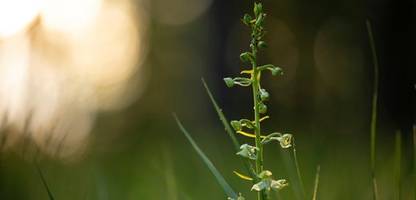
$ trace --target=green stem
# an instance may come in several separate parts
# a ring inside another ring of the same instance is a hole
[[[374,74],[373,90],[372,105],[371,127],[370,133],[371,135],[371,173],[373,185],[373,196],[374,200],[378,200],[378,193],[376,177],[375,173],[376,151],[376,131],[377,111],[378,89],[378,62],[372,31],[370,22],[367,19],[367,28],[369,36],[371,49],[373,54]]]
[[[306,199],[305,188],[304,190],[304,185],[301,174],[298,160],[297,155],[296,147],[294,137],[292,143],[293,154],[296,170],[298,179],[300,186],[301,192],[303,199]]]
[[[397,200],[401,199],[401,152],[402,144],[401,133],[398,129],[398,131],[396,131],[395,142],[395,199]]]
[[[413,136],[412,134],[413,138],[413,171],[414,181],[413,179],[414,183],[414,195],[416,199],[416,125],[413,125]]]
[[[259,87],[259,73],[260,73],[257,68],[256,58],[257,56],[256,40],[253,37],[251,44],[253,58],[252,65],[253,74],[252,75],[252,88],[253,98],[254,110],[255,132],[255,144],[256,146],[259,150],[257,155],[256,164],[256,173],[259,174],[262,170],[263,172],[263,146],[261,142],[261,132],[260,121],[259,104],[259,100],[258,96],[260,88]],[[257,197],[258,200],[263,200],[265,196],[264,191],[259,191]]]
[[[314,191],[313,192],[312,200],[316,200],[317,198],[318,189],[319,185],[320,169],[320,164],[319,166],[318,164],[317,169],[315,177]]]

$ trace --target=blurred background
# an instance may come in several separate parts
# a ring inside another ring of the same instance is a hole
[[[237,191],[241,191],[249,199],[253,199],[255,194],[247,192],[251,186],[232,174],[242,167],[201,83],[201,77],[205,78],[218,102],[229,119],[251,118],[251,92],[245,88],[227,89],[221,78],[235,75],[245,68],[239,60],[239,54],[248,47],[249,31],[239,20],[244,13],[251,12],[253,1],[189,0],[0,0],[0,199],[48,199],[47,193],[36,170],[36,162],[42,171],[56,199],[157,199],[182,200],[226,199],[222,190],[175,124],[171,113],[176,113],[197,142]],[[371,199],[370,158],[370,129],[372,86],[374,78],[373,61],[366,25],[367,19],[371,22],[378,56],[380,74],[377,135],[377,174],[381,199],[393,199],[397,177],[395,165],[395,131],[402,131],[401,186],[402,199],[415,199],[412,130],[415,119],[415,48],[416,6],[413,0],[394,1],[390,0],[349,1],[263,0],[268,15],[266,24],[268,48],[260,58],[261,63],[272,63],[284,69],[284,77],[263,76],[263,86],[272,94],[269,106],[270,119],[264,124],[265,130],[291,133],[295,136],[300,168],[307,195],[311,197],[316,166],[321,165],[321,175],[318,199]],[[275,176],[289,179],[290,186],[279,193],[283,199],[301,199],[298,180],[289,153],[274,145],[266,148],[266,166],[273,171]]]

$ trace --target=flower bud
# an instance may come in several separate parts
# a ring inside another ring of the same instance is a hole
[[[257,45],[259,47],[257,48],[263,49],[267,48],[267,46],[266,42],[262,41],[259,41]]]
[[[245,14],[242,20],[244,24],[249,25],[252,19],[252,18],[249,14]]]
[[[281,68],[277,67],[272,67],[274,68],[270,68],[270,70],[273,76],[278,75],[282,75],[283,74],[283,70]]]
[[[265,114],[267,111],[267,107],[264,103],[260,103],[258,106],[258,110],[259,108],[258,112],[261,114]]]
[[[227,77],[223,79],[227,86],[228,87],[230,88],[234,86],[234,84],[235,84],[233,79],[228,77]]]
[[[269,93],[264,89],[260,89],[260,99],[263,101],[267,101],[269,98]]]
[[[255,3],[253,10],[255,14],[256,17],[260,15],[263,11],[263,7],[261,3]]]
[[[252,57],[251,53],[247,52],[242,52],[244,53],[240,54],[240,57],[241,61],[247,63],[252,61]]]
[[[265,14],[260,14],[262,15],[259,15],[256,21],[256,24],[254,24],[258,27],[262,26],[263,23],[265,18]]]
[[[242,124],[238,121],[234,120],[230,122],[231,125],[235,131],[241,131],[242,129]]]

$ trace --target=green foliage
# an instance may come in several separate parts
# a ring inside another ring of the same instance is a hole
[[[204,79],[201,79],[203,85],[206,90],[206,91],[217,114],[220,120],[224,127],[226,132],[229,136],[233,144],[235,151],[238,152],[240,148],[240,144],[237,138],[235,133],[228,122],[227,118],[226,117],[223,113],[221,108],[219,107],[212,94],[212,93],[209,88]],[[253,176],[255,175],[254,170],[250,163],[247,160],[243,159],[243,162],[244,166],[248,173],[249,173]]]
[[[373,186],[373,198],[374,200],[378,200],[379,199],[378,195],[378,191],[376,175],[375,174],[376,168],[375,164],[376,160],[376,142],[377,114],[378,92],[378,78],[379,80],[378,73],[378,60],[375,47],[372,30],[370,21],[367,20],[366,22],[368,34],[369,36],[370,44],[373,56],[374,72],[373,90],[372,103],[371,125],[370,130],[370,138],[371,136],[370,143],[370,158],[371,170]]]
[[[198,154],[203,161],[215,177],[218,182],[221,186],[224,191],[228,196],[229,197],[233,198],[237,198],[238,196],[237,195],[221,174],[201,149],[199,147],[187,131],[183,126],[179,119],[178,119],[176,115],[174,115],[175,121],[176,119],[177,124],[182,132],[186,137],[194,149]]]
[[[313,193],[312,200],[316,200],[317,198],[318,189],[319,185],[320,173],[320,165],[318,165],[317,168],[315,176],[314,188]]]
[[[39,166],[37,166],[39,165],[35,163],[36,167],[36,168],[41,179],[42,183],[44,186],[47,192],[48,196],[48,197],[50,200],[54,200],[54,199],[53,195],[51,191],[43,174]]]

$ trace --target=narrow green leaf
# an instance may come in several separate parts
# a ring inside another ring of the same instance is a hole
[[[302,192],[303,199],[305,199],[306,196],[302,177],[300,170],[299,163],[297,158],[297,154],[295,142],[294,138],[292,138],[293,154],[293,158],[296,168],[296,172],[300,186],[300,188]]]
[[[372,104],[370,135],[371,139],[370,140],[370,152],[371,174],[373,185],[373,198],[374,200],[378,200],[379,199],[378,194],[377,181],[375,173],[376,153],[376,137],[377,129],[376,131],[377,125],[377,114],[378,92],[378,85],[379,77],[378,62],[378,58],[376,53],[376,49],[374,40],[370,21],[368,19],[366,22],[369,39],[370,45],[372,52],[373,57],[374,73],[373,89]]]
[[[317,168],[315,176],[315,179],[314,188],[312,200],[316,200],[317,199],[317,195],[319,183],[320,175],[320,165],[318,165]]]
[[[35,164],[40,177],[43,184],[47,192],[48,196],[50,200],[54,200],[54,198],[50,189],[42,172],[40,168],[37,163]]]
[[[293,199],[302,200],[306,200],[305,191],[303,186],[303,182],[300,171],[299,164],[297,161],[297,156],[296,147],[295,145],[291,147],[293,148],[288,148],[286,149],[279,147],[281,155],[283,160],[282,160],[286,170],[287,171],[289,176],[288,178],[290,183],[291,183],[291,187],[290,187],[293,191],[295,198]]]
[[[228,122],[227,118],[225,116],[222,111],[222,110],[218,105],[209,88],[204,79],[202,78],[201,80],[204,87],[205,88],[208,95],[212,104],[216,111],[219,118],[223,125],[225,129],[225,130],[231,139],[234,146],[236,153],[240,150],[241,145],[237,139],[236,134],[233,129]],[[242,159],[244,166],[249,174],[253,177],[256,177],[256,174],[254,172],[253,168],[250,163],[250,162],[244,159]]]
[[[413,128],[413,175],[414,181],[413,179],[414,185],[414,194],[416,198],[416,126],[414,123]]]
[[[234,198],[238,198],[237,194],[226,181],[224,178],[209,159],[198,146],[196,143],[187,131],[183,126],[182,124],[175,114],[173,114],[174,117],[177,123],[177,124],[182,132],[184,134],[195,150],[204,162],[215,177],[228,197]]]
[[[395,168],[394,172],[395,178],[395,187],[394,194],[395,198],[393,199],[397,200],[401,199],[401,172],[402,152],[402,135],[400,130],[398,130],[396,131],[395,140]]]

